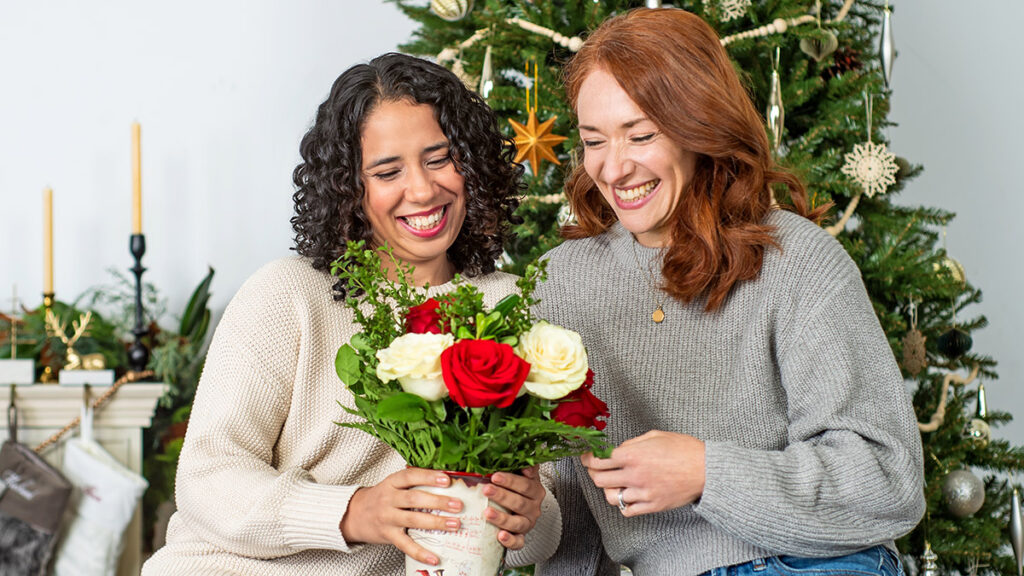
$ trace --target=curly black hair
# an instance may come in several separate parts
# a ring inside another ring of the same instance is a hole
[[[468,89],[451,71],[423,59],[398,53],[388,53],[348,69],[334,82],[329,97],[319,106],[314,123],[302,139],[300,147],[302,161],[293,171],[295,215],[291,219],[297,253],[311,258],[314,269],[325,270],[344,252],[346,241],[361,239],[372,243],[373,231],[363,208],[361,136],[365,120],[380,103],[405,100],[430,105],[443,133],[449,141],[455,168],[465,179],[466,214],[462,229],[446,254],[458,273],[470,277],[492,272],[506,242],[511,239],[511,226],[521,220],[513,214],[518,205],[523,167],[514,162],[515,143],[499,131],[497,117],[480,96]],[[346,293],[340,282],[334,286],[336,300]]]

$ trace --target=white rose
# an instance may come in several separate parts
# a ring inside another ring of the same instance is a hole
[[[377,351],[376,356],[379,362],[376,371],[378,378],[386,383],[397,379],[403,390],[421,397],[429,401],[434,401],[447,396],[447,389],[443,381],[440,359],[440,354],[454,343],[454,338],[451,334],[409,333],[396,338],[388,348]]]
[[[524,386],[531,395],[551,400],[562,398],[581,386],[585,379],[588,369],[588,359],[580,335],[573,331],[541,321],[520,336],[516,352],[532,366]]]

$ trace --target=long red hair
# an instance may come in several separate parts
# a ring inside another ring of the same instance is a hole
[[[706,293],[708,312],[719,307],[737,282],[754,278],[759,273],[766,247],[776,244],[772,227],[762,224],[771,207],[772,189],[788,189],[788,210],[818,220],[825,208],[810,212],[802,182],[775,166],[762,117],[755,109],[716,33],[700,17],[680,9],[638,9],[606,20],[589,37],[565,69],[566,94],[575,109],[581,86],[591,71],[600,68],[612,75],[635,103],[673,142],[698,155],[695,171],[672,216],[671,241],[663,262],[664,291],[686,303]],[[580,161],[574,168],[564,191],[579,224],[562,229],[566,238],[585,238],[605,232],[617,219]]]

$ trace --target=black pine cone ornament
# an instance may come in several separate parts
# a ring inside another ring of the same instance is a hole
[[[970,350],[973,342],[971,336],[966,332],[954,327],[940,336],[938,340],[938,348],[941,353],[951,360],[958,358]]]
[[[844,47],[836,50],[833,54],[833,64],[822,70],[821,76],[826,82],[847,72],[854,70],[860,69],[863,65],[860,59],[860,51]]]

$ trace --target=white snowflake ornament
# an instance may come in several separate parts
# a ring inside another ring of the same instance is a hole
[[[726,22],[743,17],[751,4],[751,0],[721,0],[719,4],[719,8],[721,12],[720,18],[722,22]]]
[[[895,183],[895,175],[899,168],[895,161],[895,155],[889,152],[884,144],[878,144],[869,141],[854,145],[853,151],[845,155],[845,162],[841,169],[842,173],[852,178],[861,185],[865,194],[870,198],[877,194],[884,194],[890,186]]]

